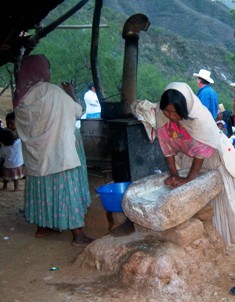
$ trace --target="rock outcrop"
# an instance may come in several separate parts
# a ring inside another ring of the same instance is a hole
[[[129,219],[139,225],[155,231],[163,231],[174,227],[185,222],[203,208],[217,195],[221,192],[222,186],[221,178],[219,172],[215,170],[211,171],[206,171],[194,180],[186,184],[174,189],[164,186],[164,179],[170,174],[166,173],[162,173],[161,175],[153,175],[146,177],[134,182],[128,189],[125,194],[122,203],[123,211]],[[182,170],[181,174],[185,174],[188,170]]]
[[[178,301],[182,302],[201,301],[200,295],[206,285],[219,275],[219,264],[223,259],[225,248],[221,235],[217,232],[212,223],[213,209],[209,202],[220,192],[222,186],[218,172],[211,171],[204,173],[193,181],[177,189],[164,191],[163,179],[168,175],[156,176],[151,176],[135,182],[127,189],[123,202],[124,211],[130,219],[135,222],[135,232],[127,236],[116,236],[108,235],[91,243],[79,257],[79,262],[84,266],[110,276],[115,276],[119,283],[132,289],[146,294],[146,302],[156,297],[156,301]],[[160,194],[153,194],[153,190],[162,185]],[[213,301],[213,295],[211,291],[208,295],[212,295],[209,301]]]

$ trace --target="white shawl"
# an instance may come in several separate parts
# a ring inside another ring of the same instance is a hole
[[[82,112],[81,106],[73,101],[71,97],[67,94],[58,86],[45,82],[39,82],[30,89],[23,98],[20,103],[15,109],[16,121],[16,126],[18,134],[22,141],[23,147],[23,153],[26,170],[26,175],[39,176],[43,176],[74,168],[81,165],[75,146],[75,137],[74,133],[76,120],[81,116]]]

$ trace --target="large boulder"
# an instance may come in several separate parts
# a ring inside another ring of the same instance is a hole
[[[216,196],[222,191],[222,182],[219,172],[215,170],[204,171],[195,179],[175,189],[168,187],[164,185],[164,179],[170,175],[166,172],[159,175],[153,175],[146,177],[134,182],[128,188],[123,198],[122,203],[123,211],[128,218],[136,224],[154,231],[163,231],[177,226],[187,221],[203,208]],[[180,175],[185,175],[189,170],[182,170]]]

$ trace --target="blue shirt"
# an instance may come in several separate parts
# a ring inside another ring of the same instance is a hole
[[[216,119],[218,111],[218,96],[214,89],[209,85],[207,85],[198,90],[197,95],[198,97],[201,101],[204,106],[208,108],[208,109],[211,113],[214,119]]]

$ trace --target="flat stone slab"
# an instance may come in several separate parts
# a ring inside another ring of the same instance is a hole
[[[193,180],[177,188],[168,187],[164,185],[164,179],[169,176],[168,171],[159,175],[152,175],[141,179],[132,183],[126,191],[122,201],[122,207],[125,214],[130,220],[139,225],[155,231],[163,231],[179,225],[180,224],[188,220],[204,207],[215,197],[222,191],[222,182],[220,174],[217,170],[210,170],[212,171],[203,170],[199,176]],[[180,170],[180,175],[187,175],[188,169]]]

